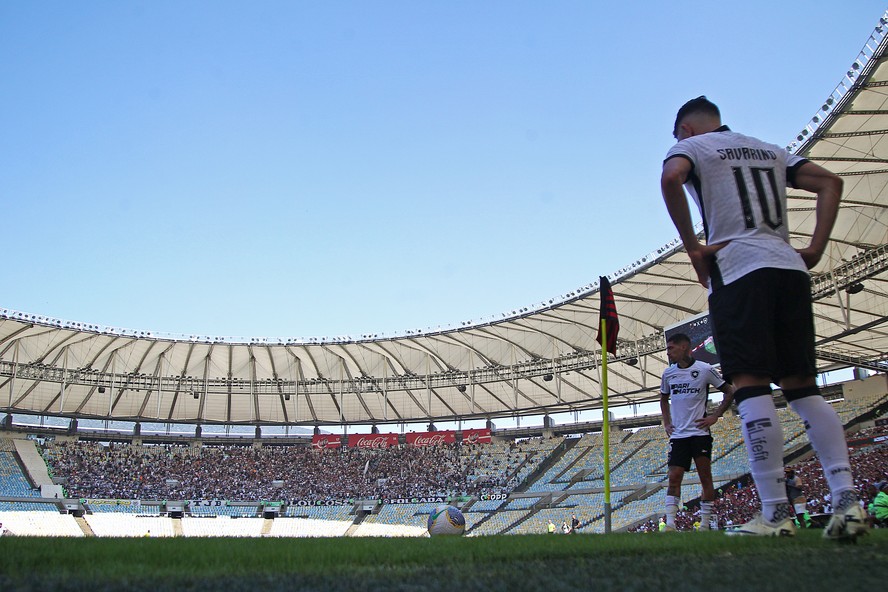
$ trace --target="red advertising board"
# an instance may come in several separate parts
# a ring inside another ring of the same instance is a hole
[[[341,438],[339,435],[325,434],[315,434],[312,439],[312,448],[317,449],[339,448],[341,445]]]
[[[456,440],[454,431],[437,431],[435,432],[411,432],[406,434],[406,440],[408,445],[419,447],[455,443]]]
[[[491,430],[484,428],[486,429],[466,429],[462,430],[463,443],[474,444],[476,443],[481,444],[491,443]]]
[[[387,433],[385,434],[350,434],[348,437],[348,446],[356,448],[386,448],[398,445],[398,433]]]

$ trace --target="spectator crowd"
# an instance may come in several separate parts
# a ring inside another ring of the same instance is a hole
[[[422,447],[404,446],[374,449],[346,448],[321,450],[294,446],[205,446],[201,448],[168,445],[160,446],[117,444],[106,445],[84,442],[47,442],[44,456],[53,474],[65,478],[67,493],[70,497],[123,499],[284,500],[310,500],[317,501],[498,493],[516,484],[507,472],[490,474],[481,479],[471,479],[475,465],[484,463],[483,444],[466,445],[458,444]]]
[[[755,485],[748,479],[719,490],[713,509],[713,517],[720,529],[747,523],[760,510],[760,503]],[[863,506],[867,508],[879,491],[875,484],[888,480],[888,446],[882,445],[869,447],[852,453],[851,462],[855,480],[855,484]],[[830,514],[832,510],[829,489],[824,478],[820,462],[815,458],[791,466],[802,480],[804,493],[807,499],[806,505],[809,515]],[[678,530],[691,530],[698,516],[698,509],[680,510],[675,521]],[[653,521],[648,521],[630,530],[634,532],[654,532],[658,530],[658,524]]]

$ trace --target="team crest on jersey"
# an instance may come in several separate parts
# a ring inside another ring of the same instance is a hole
[[[699,371],[697,370],[693,370],[691,373],[692,378],[696,379],[699,375]]]

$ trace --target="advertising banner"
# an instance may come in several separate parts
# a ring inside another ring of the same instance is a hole
[[[81,501],[91,507],[89,508],[97,509],[101,508],[102,511],[108,511],[104,509],[112,506],[119,507],[128,507],[137,513],[141,508],[141,500],[109,499],[85,499]]]
[[[455,443],[455,431],[437,431],[435,432],[411,432],[406,434],[406,438],[407,444],[418,447],[431,446]]]
[[[387,433],[385,434],[350,434],[348,437],[348,446],[354,448],[384,448],[393,447],[398,445],[398,433]]]
[[[480,501],[490,501],[505,500],[508,498],[508,494],[502,493],[496,494],[482,494],[478,497]]]
[[[312,448],[322,450],[332,448],[339,448],[341,445],[341,439],[339,435],[325,434],[313,435],[312,442]]]
[[[402,504],[426,504],[430,503],[441,504],[450,502],[450,496],[425,496],[423,497],[395,498],[386,498],[380,501],[385,504],[395,505]]]
[[[491,430],[484,428],[486,429],[464,429],[462,432],[463,443],[470,444],[486,444],[491,442]]]
[[[296,500],[289,502],[289,506],[307,507],[318,506],[349,506],[354,504],[354,500],[340,500],[325,499],[321,500]]]

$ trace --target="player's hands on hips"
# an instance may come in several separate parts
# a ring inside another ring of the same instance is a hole
[[[688,250],[688,255],[690,259],[698,278],[699,283],[705,288],[709,288],[709,281],[712,263],[714,257],[717,252],[729,244],[729,242],[725,242],[711,245],[704,245],[700,244],[698,247]]]
[[[715,415],[710,415],[705,417],[695,420],[696,427],[700,429],[704,429],[708,428],[716,423],[719,418]]]
[[[807,268],[812,270],[817,265],[822,257],[822,252],[811,247],[809,247],[802,249],[797,249],[797,251],[801,256]]]

